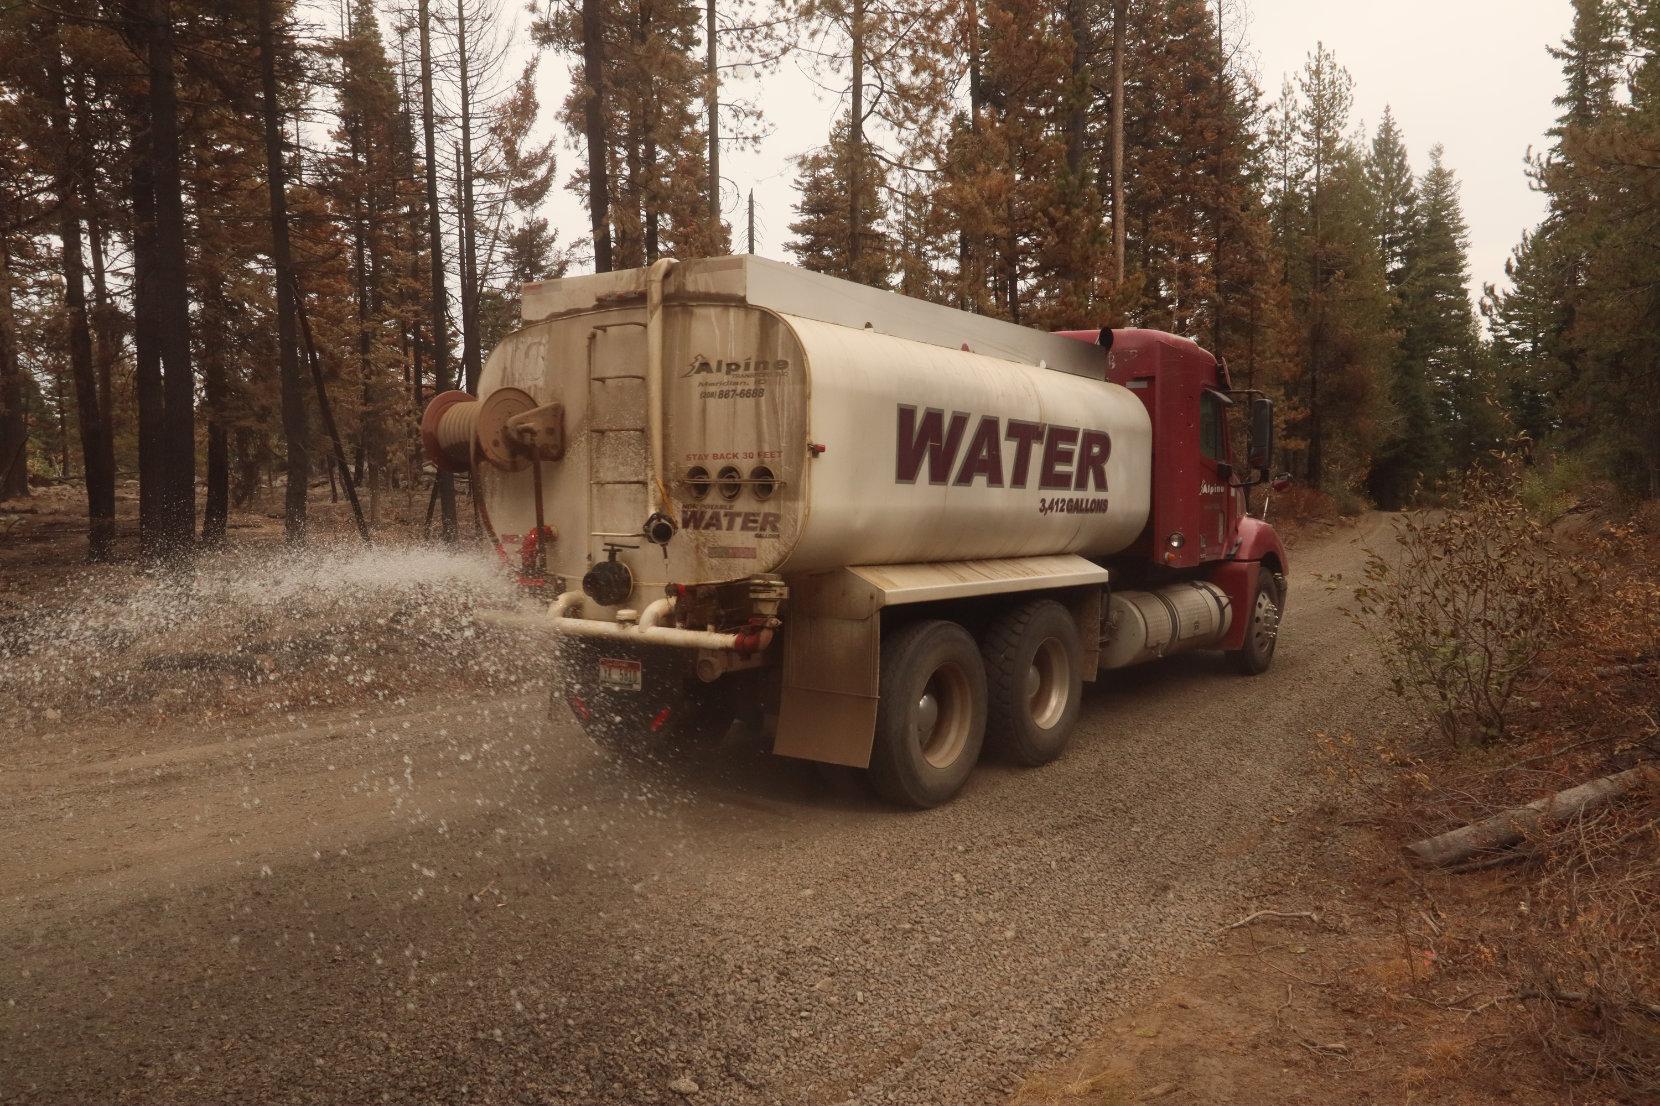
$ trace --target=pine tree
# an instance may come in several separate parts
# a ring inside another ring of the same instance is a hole
[[[1383,391],[1386,402],[1380,415],[1380,438],[1367,481],[1371,497],[1383,507],[1400,508],[1429,479],[1437,475],[1445,460],[1422,349],[1410,342],[1399,341],[1394,350]],[[1391,298],[1390,317],[1392,330],[1404,339],[1416,323],[1407,300],[1407,287],[1412,271],[1414,236],[1420,226],[1418,192],[1404,140],[1391,110],[1386,108],[1368,153],[1365,170],[1376,216],[1375,236]]]
[[[1386,107],[1374,138],[1366,163],[1366,177],[1373,193],[1377,214],[1376,237],[1391,291],[1399,295],[1406,276],[1408,239],[1414,223],[1417,201],[1417,188],[1403,136],[1390,108]]]
[[[1502,290],[1487,284],[1480,309],[1487,319],[1501,378],[1505,406],[1518,430],[1534,443],[1561,429],[1560,384],[1568,375],[1560,353],[1566,343],[1564,313],[1556,292],[1564,286],[1563,260],[1546,228],[1525,234],[1504,268],[1509,287]]]
[[[42,197],[46,189],[40,173],[44,167],[27,141],[0,144],[0,500],[29,495],[30,452],[29,402],[35,383],[22,365],[25,342],[23,311],[18,307],[35,251],[34,228],[42,217]],[[0,12],[0,86],[19,91],[0,96],[0,134],[24,136],[39,116],[29,98],[20,92],[37,69],[30,56],[31,28],[21,8]]]
[[[1425,471],[1432,471],[1441,460],[1433,444],[1444,440],[1454,468],[1466,468],[1481,453],[1495,444],[1495,427],[1489,415],[1490,382],[1486,380],[1468,293],[1468,229],[1461,210],[1456,177],[1445,164],[1443,147],[1432,147],[1430,166],[1421,183],[1418,209],[1411,226],[1406,252],[1407,268],[1402,290],[1405,326],[1401,342],[1401,359],[1423,373],[1435,405],[1433,424],[1420,428],[1426,439],[1417,451],[1427,454]]]
[[[877,287],[891,287],[895,272],[892,244],[884,226],[887,220],[881,197],[886,193],[886,167],[871,155],[868,147],[853,148],[847,120],[837,120],[830,143],[799,158],[797,217],[789,226],[795,237],[786,246],[805,268]],[[854,186],[864,190],[859,233],[855,234],[848,229],[852,210],[846,197]],[[859,248],[855,252],[850,244],[857,241]]]
[[[1378,383],[1390,353],[1389,293],[1375,234],[1376,214],[1362,159],[1347,137],[1353,81],[1322,44],[1310,56],[1294,88],[1288,84],[1272,122],[1273,223],[1289,293],[1303,336],[1296,364],[1281,375],[1280,387],[1289,399],[1287,444],[1310,483],[1336,491],[1349,491],[1366,473],[1378,431]]]
[[[1660,498],[1660,362],[1654,351],[1660,348],[1660,248],[1648,231],[1660,206],[1660,12],[1652,5],[1633,5],[1629,12],[1628,38],[1637,61],[1624,97],[1586,132],[1581,143],[1565,138],[1570,151],[1578,147],[1572,162],[1581,168],[1579,194],[1585,202],[1577,243],[1585,250],[1573,340],[1586,354],[1579,373],[1587,399],[1586,437],[1598,462],[1620,488],[1637,495]]]
[[[1488,291],[1483,307],[1491,320],[1504,390],[1517,406],[1521,426],[1556,449],[1587,453],[1618,486],[1634,494],[1660,495],[1660,375],[1652,353],[1659,338],[1660,255],[1645,232],[1660,200],[1660,63],[1660,18],[1650,5],[1603,0],[1575,0],[1572,31],[1553,55],[1563,64],[1563,82],[1552,148],[1532,169],[1551,206],[1543,223],[1521,243],[1507,268],[1512,288]]]
[[[588,199],[594,224],[597,259],[603,246],[607,267],[638,267],[669,253],[690,257],[725,253],[731,248],[726,226],[710,219],[709,172],[710,81],[707,66],[707,9],[697,0],[584,0],[579,10],[569,5],[554,5],[534,26],[537,42],[582,55],[585,75],[592,66],[594,75],[572,90],[560,115],[570,133],[583,135],[589,147],[586,168],[572,176],[570,187]],[[726,137],[741,142],[752,136],[742,125],[749,113],[740,105],[728,105],[736,112]],[[725,28],[737,38],[727,46],[738,51],[751,30],[741,23]]]
[[[88,159],[83,135],[88,121],[71,117],[67,72],[58,17],[49,15],[42,25],[36,44],[42,59],[40,88],[48,113],[47,139],[56,152],[53,180],[64,289],[63,316],[80,433],[89,524],[88,557],[102,562],[113,557],[115,536],[115,471],[111,425],[99,396],[86,294],[82,234],[82,192]]]

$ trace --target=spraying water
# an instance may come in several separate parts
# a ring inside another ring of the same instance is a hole
[[[465,676],[473,687],[523,680],[534,668],[522,651],[480,649],[474,612],[517,602],[514,588],[487,557],[421,546],[334,544],[299,550],[235,550],[204,556],[186,571],[99,575],[36,597],[26,612],[0,627],[0,719],[19,729],[53,728],[103,710],[139,712],[167,701],[170,713],[283,711],[399,695],[413,687],[436,688]]]

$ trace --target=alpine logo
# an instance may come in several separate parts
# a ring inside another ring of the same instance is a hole
[[[1111,436],[1104,431],[957,412],[900,404],[897,413],[896,482],[909,485],[921,479],[932,485],[973,486],[977,481],[989,488],[1026,488],[1035,468],[1038,489],[1060,491],[1107,491],[1106,467],[1111,451]]]
[[[689,368],[680,375],[684,378],[698,376],[718,376],[746,378],[786,374],[790,366],[789,359],[769,359],[761,357],[753,357],[742,360],[723,360],[719,358],[711,359],[700,355],[693,358]]]

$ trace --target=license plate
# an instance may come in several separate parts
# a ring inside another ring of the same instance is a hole
[[[640,691],[642,686],[642,665],[640,661],[614,658],[600,658],[599,663],[599,681],[601,685],[614,689]]]

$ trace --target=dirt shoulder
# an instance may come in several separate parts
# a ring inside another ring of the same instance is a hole
[[[1518,1046],[1504,991],[1445,961],[1441,946],[1450,925],[1482,919],[1490,933],[1503,932],[1519,900],[1497,875],[1414,875],[1372,827],[1343,821],[1346,811],[1331,808],[1301,830],[1310,853],[1308,874],[1262,906],[1242,914],[1216,933],[1213,946],[1160,984],[1154,992],[1109,1020],[1100,1034],[1066,1062],[1029,1075],[1010,1100],[1011,1106],[1113,1106],[1144,1102],[1179,1104],[1271,1103],[1322,1106],[1333,1102],[1457,1106],[1611,1101],[1597,1096],[1577,1097],[1537,1053]]]
[[[1506,729],[1483,740],[1451,741],[1442,727],[1383,709],[1346,728],[1327,718],[1307,729],[1307,755],[1329,784],[1321,801],[1283,814],[1306,864],[1299,879],[1274,886],[1212,934],[1212,942],[1143,998],[1115,1012],[1100,1034],[1063,1062],[1027,1076],[1010,1106],[1219,1103],[1645,1104],[1660,1095],[1660,946],[1655,940],[1660,887],[1660,789],[1652,777],[1602,804],[1537,822],[1516,818],[1517,808],[1592,780],[1640,779],[1660,747],[1655,717],[1660,590],[1656,519],[1570,511],[1544,532],[1501,503],[1492,532],[1459,525],[1425,531],[1396,553],[1417,573],[1460,556],[1468,563],[1518,536],[1541,545],[1561,576],[1531,579],[1567,617],[1530,664],[1505,712]],[[1432,868],[1403,853],[1405,844],[1499,815],[1520,833]],[[1475,627],[1520,626],[1527,609],[1500,598],[1481,608],[1489,620]],[[1492,576],[1467,573],[1461,588],[1481,589]],[[1440,513],[1423,517],[1431,528],[1452,521]]]

